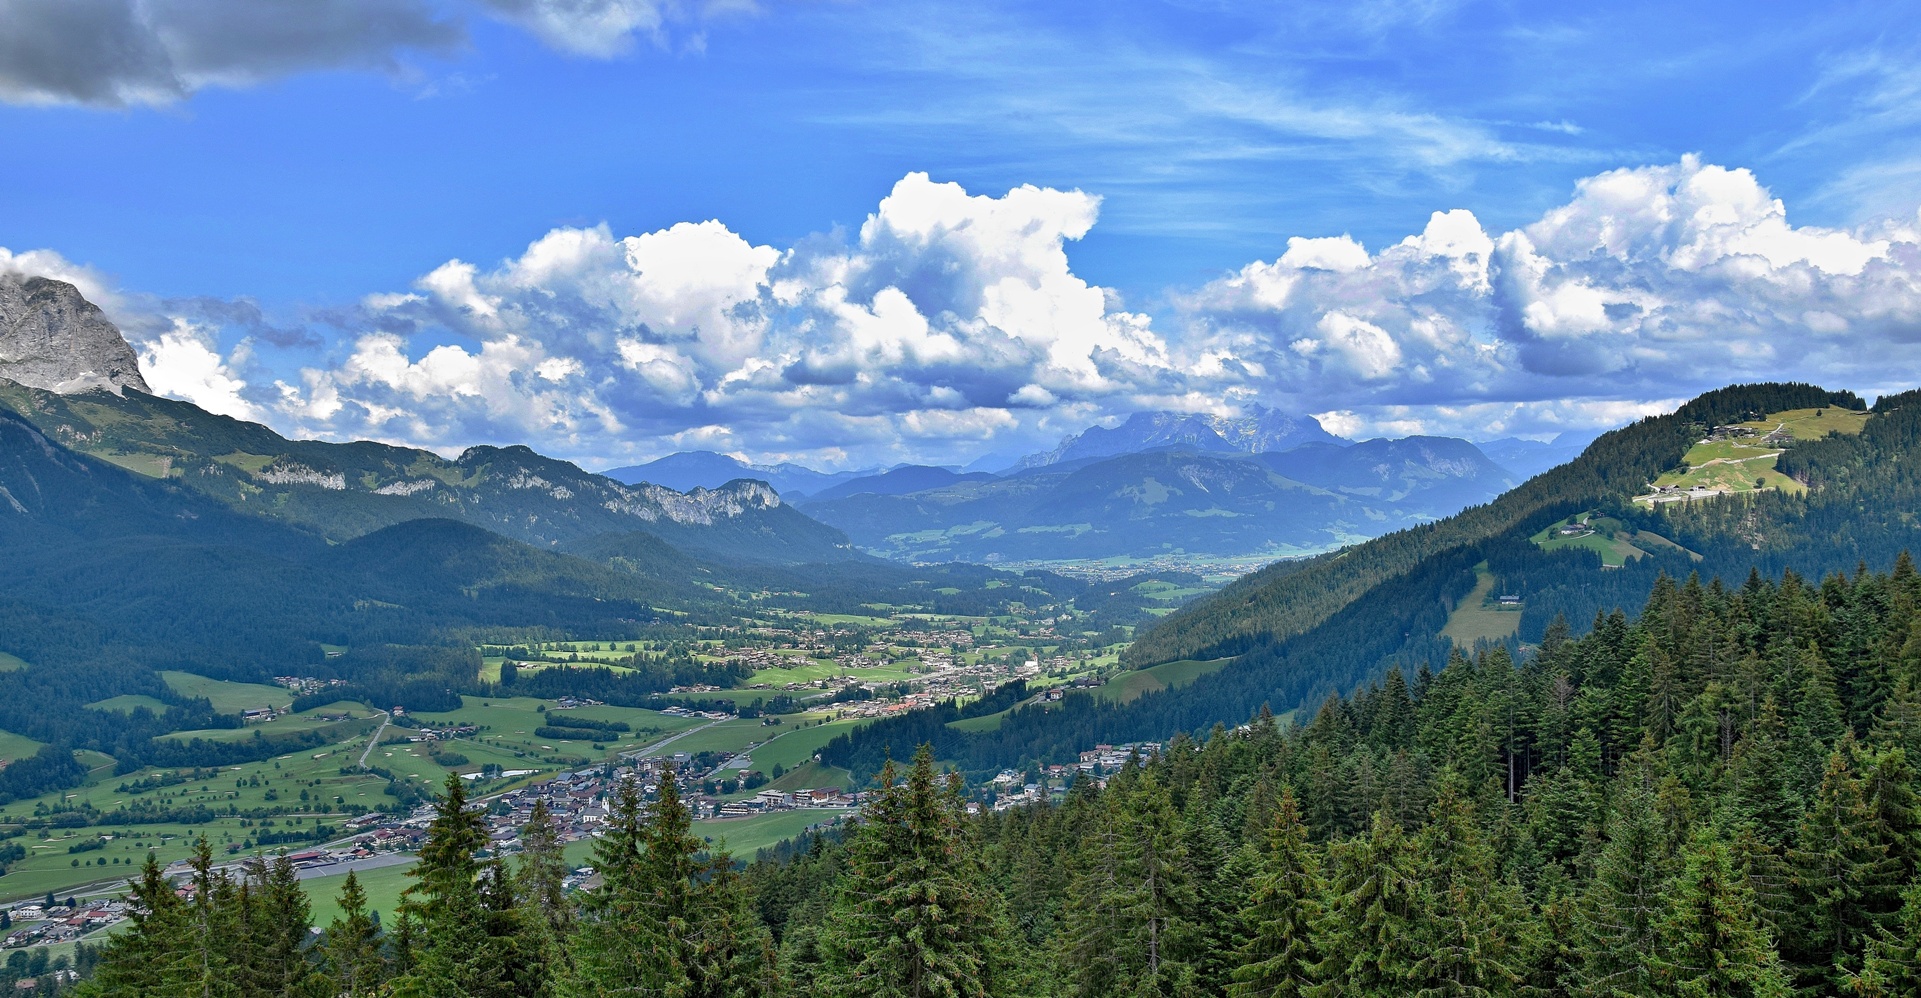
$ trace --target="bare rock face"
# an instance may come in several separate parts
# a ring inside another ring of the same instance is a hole
[[[105,387],[116,392],[125,387],[151,392],[140,372],[135,354],[115,325],[72,284],[41,277],[0,272],[0,377],[26,385],[65,394]]]

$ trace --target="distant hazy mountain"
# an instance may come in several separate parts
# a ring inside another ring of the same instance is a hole
[[[1489,501],[1513,484],[1510,476],[1465,441],[1434,437],[1349,445],[1315,444],[1276,454],[1200,453],[1166,449],[1042,466],[997,479],[956,475],[949,483],[900,495],[874,490],[802,501],[803,512],[843,531],[861,548],[883,556],[914,561],[961,560],[981,562],[1087,559],[1175,555],[1270,556],[1323,550],[1450,514],[1468,505]]]
[[[714,488],[736,479],[749,479],[766,482],[784,497],[792,499],[815,494],[834,485],[875,474],[877,470],[826,473],[789,462],[770,466],[749,464],[727,455],[705,451],[676,453],[644,464],[609,469],[601,474],[629,485],[648,483],[682,491],[698,488]]]
[[[1418,517],[1441,518],[1470,505],[1487,501],[1520,481],[1470,442],[1456,438],[1415,436],[1395,440],[1377,439],[1349,445],[1314,443],[1277,453],[1256,455],[1251,459],[1286,477],[1374,503],[1389,504],[1401,512]]]
[[[98,387],[117,390],[126,386],[147,392],[148,386],[140,374],[135,354],[116,327],[69,282],[0,272],[0,377],[42,389],[69,391]]]
[[[947,468],[915,465],[908,465],[879,474],[858,478],[832,486],[805,498],[805,502],[821,502],[863,494],[898,496],[965,482],[994,480],[997,476],[983,472],[959,473]]]
[[[1280,451],[1310,443],[1341,443],[1311,416],[1288,413],[1255,405],[1239,417],[1173,412],[1137,412],[1116,428],[1096,426],[1065,439],[1055,450],[1023,458],[1017,468],[1034,468],[1081,460],[1171,448],[1194,452],[1253,453]]]
[[[1583,431],[1564,431],[1548,442],[1535,441],[1518,438],[1506,438],[1480,443],[1479,447],[1487,456],[1523,481],[1576,458],[1599,434]]]

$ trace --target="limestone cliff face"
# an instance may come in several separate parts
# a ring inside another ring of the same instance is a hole
[[[126,387],[151,392],[140,372],[135,354],[115,325],[70,283],[40,277],[0,272],[0,377],[33,387],[69,394],[102,387],[117,391]]]

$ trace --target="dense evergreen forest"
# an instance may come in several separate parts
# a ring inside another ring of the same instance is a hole
[[[1884,998],[1921,994],[1921,808],[1914,760],[1921,751],[1921,576],[1903,555],[1891,572],[1719,582],[1658,577],[1637,616],[1610,611],[1577,639],[1557,620],[1524,660],[1500,646],[1327,700],[1305,726],[1263,712],[1100,778],[1082,777],[1062,803],[970,814],[959,778],[940,774],[925,746],[904,769],[889,763],[849,833],[794,842],[746,867],[702,852],[669,780],[651,801],[632,785],[619,793],[586,890],[568,892],[553,827],[537,813],[515,860],[480,859],[485,836],[458,780],[450,780],[407,903],[376,920],[349,882],[342,916],[318,941],[305,941],[305,908],[272,864],[234,881],[202,858],[192,898],[180,899],[151,867],[137,886],[146,913],[100,955],[89,994],[297,995],[1132,996],[1858,996]]]

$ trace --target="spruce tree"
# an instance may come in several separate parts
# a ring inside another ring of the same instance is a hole
[[[1754,908],[1746,882],[1735,870],[1725,843],[1706,829],[1691,844],[1683,871],[1674,882],[1665,914],[1658,927],[1659,945],[1648,953],[1656,994],[1692,998],[1786,998],[1793,993],[1769,937]]]
[[[1268,845],[1248,908],[1241,915],[1252,936],[1238,953],[1240,966],[1233,971],[1233,984],[1227,989],[1231,998],[1299,998],[1313,979],[1311,972],[1320,959],[1313,947],[1312,927],[1318,914],[1321,893],[1320,858],[1308,841],[1307,830],[1291,790],[1284,787],[1269,834]]]
[[[1836,987],[1846,975],[1859,970],[1861,952],[1880,915],[1892,912],[1898,903],[1898,864],[1889,856],[1889,841],[1851,764],[1849,744],[1830,753],[1818,796],[1802,822],[1788,860],[1795,902],[1786,942],[1801,985]]]
[[[1895,920],[1877,930],[1875,937],[1868,942],[1860,972],[1849,976],[1846,982],[1850,992],[1863,998],[1910,998],[1921,993],[1921,883],[1908,886],[1903,895],[1904,903]]]
[[[411,875],[416,881],[404,892],[400,910],[413,924],[412,967],[393,981],[394,993],[405,998],[440,998],[451,994],[469,998],[503,998],[514,993],[514,984],[501,953],[490,938],[490,922],[479,879],[492,864],[483,863],[477,855],[487,842],[482,812],[468,806],[464,783],[457,774],[449,774],[444,793],[436,802],[436,813]]]
[[[986,886],[967,876],[961,850],[959,802],[937,784],[930,748],[921,747],[903,783],[894,784],[892,766],[887,767],[849,847],[848,867],[823,933],[827,970],[826,993],[841,998],[974,998],[994,994],[996,931],[995,906]]]
[[[527,930],[533,935],[542,960],[559,977],[566,977],[568,954],[566,944],[575,926],[573,906],[565,891],[565,879],[569,869],[564,853],[564,842],[543,798],[537,798],[528,821],[519,832],[522,845],[515,881],[518,898],[528,917]]]
[[[1533,915],[1517,886],[1499,879],[1495,856],[1475,820],[1474,810],[1457,785],[1449,784],[1437,800],[1431,818],[1414,841],[1428,876],[1427,899],[1418,928],[1422,954],[1410,971],[1414,994],[1479,998],[1510,993],[1519,985],[1533,944]],[[1498,807],[1501,797],[1492,797]]]
[[[1654,985],[1646,957],[1656,946],[1658,925],[1665,907],[1663,895],[1668,852],[1651,788],[1636,780],[1627,784],[1606,829],[1606,840],[1589,883],[1574,912],[1581,960],[1570,982],[1570,990],[1577,995],[1613,998],[1652,995]]]
[[[345,998],[358,998],[376,993],[385,976],[378,928],[367,907],[367,898],[354,873],[350,870],[338,896],[341,912],[328,926],[322,957],[324,971],[335,993]]]
[[[1422,935],[1428,904],[1424,873],[1409,841],[1398,825],[1377,813],[1367,836],[1337,843],[1330,850],[1331,873],[1317,919],[1313,922],[1312,945],[1322,958],[1314,967],[1315,984],[1303,990],[1309,998],[1395,998],[1409,994],[1416,966],[1423,958]]]
[[[677,994],[690,998],[776,998],[783,992],[773,940],[753,905],[750,889],[726,852],[717,852],[700,871],[697,930],[687,938],[687,988]]]
[[[138,879],[130,883],[128,928],[110,937],[100,954],[94,974],[80,989],[81,996],[159,995],[178,985],[186,955],[182,946],[187,930],[187,909],[166,877],[154,854],[149,852]]]
[[[1183,845],[1183,873],[1193,889],[1189,917],[1195,925],[1191,960],[1199,987],[1217,995],[1229,982],[1233,968],[1233,955],[1245,942],[1245,930],[1240,918],[1245,883],[1233,881],[1236,866],[1227,846],[1227,836],[1216,820],[1212,779],[1206,779],[1188,795],[1177,833]],[[1216,748],[1206,756],[1211,769],[1228,740],[1223,736],[1209,741]]]
[[[582,901],[579,926],[569,941],[571,992],[582,995],[605,995],[664,990],[665,978],[654,956],[654,928],[644,905],[647,886],[642,874],[646,814],[640,788],[634,780],[623,780],[615,789],[604,831],[594,842],[594,866],[597,880]],[[671,780],[663,778],[662,793]]]
[[[254,892],[260,910],[256,926],[260,980],[267,995],[295,995],[303,992],[313,971],[306,952],[311,924],[311,906],[299,883],[294,864],[283,855],[264,866]]]
[[[186,907],[183,972],[178,982],[184,993],[206,998],[242,998],[241,979],[236,977],[233,944],[238,934],[236,887],[230,877],[214,868],[211,844],[202,835],[196,842],[191,863],[193,872],[193,897]]]

